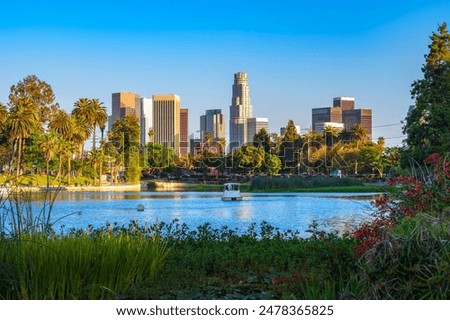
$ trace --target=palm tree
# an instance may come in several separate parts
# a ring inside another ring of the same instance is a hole
[[[8,111],[6,107],[7,106],[4,106],[0,101],[0,125],[4,123],[5,123],[6,120],[8,115]]]
[[[71,141],[67,141],[66,143],[65,154],[67,157],[67,184],[70,185],[71,179],[71,163],[72,157],[76,151],[77,150],[77,146],[75,142]]]
[[[94,110],[94,115],[91,124],[93,127],[93,148],[95,151],[96,147],[96,129],[97,125],[101,130],[102,134],[101,140],[101,143],[103,143],[103,132],[105,128],[106,123],[108,119],[106,108],[98,99],[92,99],[91,101],[92,107]]]
[[[217,142],[220,147],[220,155],[224,155],[225,154],[226,142],[225,138],[219,138]]]
[[[362,141],[363,142],[367,140],[367,132],[366,128],[363,127],[362,124],[359,123],[357,124],[351,128],[352,137],[352,141],[353,139],[356,143],[358,147]]]
[[[72,139],[73,143],[74,142],[78,149],[78,159],[82,160],[84,149],[84,144],[85,142],[88,138],[90,134],[90,128],[88,124],[84,122],[79,121],[73,116],[71,116],[71,118],[74,123]]]
[[[48,189],[49,185],[49,167],[50,161],[54,158],[56,149],[55,143],[56,145],[56,137],[54,132],[50,130],[50,132],[41,135],[38,139],[38,145],[43,154],[44,158],[46,162],[47,187]]]
[[[108,119],[107,115],[106,108],[98,99],[93,99],[81,98],[74,104],[74,108],[72,112],[73,116],[77,119],[78,122],[86,123],[89,127],[89,133],[93,135],[93,150],[97,149],[96,148],[96,130],[97,126],[104,128],[106,123]]]
[[[80,143],[74,140],[78,139],[77,132],[77,126],[75,118],[70,115],[64,110],[58,109],[53,115],[50,120],[49,127],[57,133],[58,133],[63,141],[61,142],[65,148],[64,147],[63,153],[67,158],[67,182],[70,186],[70,179],[71,163],[72,157],[76,150],[76,145]],[[86,135],[84,135],[82,141],[84,143]],[[62,162],[61,158],[62,154],[60,154],[60,165]]]
[[[39,120],[39,115],[30,99],[26,97],[17,101],[17,102],[11,110],[8,117],[6,124],[7,129],[10,135],[15,149],[17,146],[16,177],[21,173],[21,167],[23,147],[24,140],[29,137],[32,133],[36,131]],[[11,159],[12,162],[13,157]]]
[[[55,151],[58,156],[58,170],[56,178],[57,180],[61,181],[62,173],[62,162],[66,152],[66,145],[67,141],[65,141],[59,133],[55,137]]]
[[[49,123],[49,127],[55,131],[57,133],[61,134],[62,137],[66,140],[71,140],[72,138],[73,133],[74,129],[74,119],[64,110],[60,109],[55,112],[51,118]]]
[[[89,162],[92,166],[94,170],[94,174],[97,175],[97,168],[98,166],[100,170],[99,175],[101,175],[102,171],[103,163],[105,159],[105,154],[104,154],[102,149],[98,149],[96,150],[92,150],[89,154]],[[99,185],[100,187],[101,181],[101,176],[99,176],[98,186]],[[94,185],[97,185],[96,178],[94,175]]]
[[[337,138],[339,135],[339,129],[333,126],[327,125],[324,127],[324,131],[325,141],[327,146],[331,146],[334,144],[335,138]]]
[[[351,131],[350,131],[346,129],[343,129],[345,130],[340,131],[339,136],[339,140],[344,142],[346,143],[350,141],[351,139]]]
[[[89,137],[92,132],[92,127],[91,123],[93,118],[94,113],[92,107],[91,109],[92,104],[91,104],[89,99],[87,98],[80,98],[79,100],[74,103],[74,107],[72,111],[72,115],[75,119],[78,125],[81,126],[86,126],[87,131],[86,134],[86,140],[88,136]],[[81,148],[81,153],[83,153],[83,145]],[[84,145],[84,140],[83,143]]]

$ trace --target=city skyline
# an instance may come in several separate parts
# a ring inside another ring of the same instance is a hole
[[[6,104],[10,86],[32,73],[51,85],[62,108],[70,111],[79,97],[97,98],[104,103],[111,115],[111,93],[123,91],[137,92],[144,98],[159,92],[172,92],[182,97],[183,105],[189,108],[189,128],[199,128],[199,119],[206,109],[222,109],[229,120],[230,75],[238,71],[246,71],[251,77],[252,104],[257,114],[270,119],[269,132],[276,132],[291,119],[303,129],[311,127],[311,108],[330,107],[330,99],[339,96],[356,97],[360,108],[373,108],[373,138],[384,136],[388,145],[401,143],[401,124],[411,103],[410,86],[413,81],[422,77],[421,69],[430,41],[428,37],[438,24],[447,20],[450,7],[448,1],[423,1],[398,2],[392,1],[363,2],[352,1],[340,2],[295,3],[288,1],[250,1],[239,4],[240,16],[236,18],[234,1],[206,5],[201,0],[194,3],[171,1],[159,4],[133,0],[125,6],[98,1],[94,2],[80,1],[76,3],[25,2],[19,7],[13,3],[5,3],[0,14],[0,41],[4,44],[0,53],[0,101]],[[150,13],[148,18],[135,19],[136,9]],[[173,19],[166,20],[156,12],[171,11]]]

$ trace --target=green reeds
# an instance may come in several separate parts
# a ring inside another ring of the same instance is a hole
[[[335,187],[332,191],[336,192],[341,191],[345,192],[350,187],[358,187],[361,189],[355,188],[350,190],[352,192],[360,190],[366,191],[363,187],[363,183],[360,181],[348,178],[309,177],[273,177],[257,176],[252,179],[250,187],[250,191],[308,191],[308,189],[318,189],[309,191],[321,191],[320,188],[327,192],[326,188]]]
[[[156,236],[150,238],[140,235],[119,234],[119,235],[106,234],[98,236],[82,234],[68,236],[50,237],[40,235],[22,236],[19,240],[1,239],[0,256],[0,285],[0,298],[5,299],[100,299],[117,298],[134,284],[149,280],[154,277],[168,251],[167,244]]]
[[[0,201],[0,299],[99,299],[118,298],[132,286],[153,278],[168,252],[167,242],[161,240],[157,232],[140,229],[125,229],[120,232],[111,228],[100,229],[95,232],[86,232],[79,230],[65,234],[56,235],[53,229],[54,221],[51,215],[58,190],[47,190],[40,201],[40,206],[35,206],[30,196],[21,190],[17,181],[10,180],[3,185]]]

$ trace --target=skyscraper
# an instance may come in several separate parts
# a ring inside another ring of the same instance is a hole
[[[247,142],[247,119],[252,117],[252,108],[250,100],[250,91],[247,78],[247,74],[244,72],[239,72],[234,74],[234,83],[232,87],[232,97],[230,109],[230,142],[229,140],[230,151],[237,147],[239,147]]]
[[[333,107],[316,108],[312,109],[312,129],[321,132],[327,124],[341,129],[342,127],[341,123],[343,123],[345,130],[350,130],[357,124],[361,124],[364,129],[365,127],[367,134],[367,139],[372,140],[372,109],[368,108],[360,109],[355,109],[355,99],[352,97],[337,97],[333,99]]]
[[[361,124],[366,131],[367,135],[367,140],[372,141],[372,109],[366,108],[365,109],[361,109],[347,110],[343,112],[343,119],[344,125],[346,130],[350,130],[357,124]]]
[[[184,108],[180,109],[180,153],[181,155],[185,155],[189,153],[189,147],[188,132],[189,134],[188,125],[188,110],[187,108]]]
[[[172,94],[165,95],[153,95],[153,120],[154,142],[165,145],[174,149],[176,154],[180,154],[180,97]]]
[[[108,127],[109,131],[116,120],[124,118],[127,114],[133,114],[137,116],[140,121],[141,117],[141,102],[140,95],[136,93],[128,92],[120,92],[112,94],[112,113],[109,118]]]
[[[313,108],[312,111],[312,130],[317,130],[317,124],[327,122],[331,122],[342,123],[342,109],[339,107],[323,107],[321,108]]]
[[[204,138],[205,132],[209,132],[214,139],[225,139],[225,115],[221,113],[221,109],[212,109],[205,111],[205,115],[200,116],[200,130],[201,138]]]
[[[247,142],[251,144],[254,140],[254,136],[263,128],[268,132],[268,118],[251,118],[247,119]]]
[[[355,107],[355,99],[352,97],[336,97],[334,98],[333,99],[333,107],[339,107],[341,108],[343,112],[347,110],[353,110]]]

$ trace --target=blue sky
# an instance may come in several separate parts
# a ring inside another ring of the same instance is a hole
[[[74,102],[80,97],[99,98],[110,109],[112,92],[131,91],[146,97],[159,93],[174,93],[180,95],[182,106],[190,109],[190,132],[198,130],[200,116],[206,109],[219,108],[228,116],[234,72],[243,71],[248,72],[254,116],[269,117],[269,131],[276,132],[291,119],[305,129],[311,126],[311,108],[331,105],[333,96],[355,96],[356,108],[369,107],[373,109],[374,137],[385,136],[389,145],[401,144],[402,137],[400,121],[404,119],[411,101],[410,84],[421,76],[421,69],[429,42],[428,36],[444,21],[450,23],[450,1],[431,1],[319,1],[263,1],[202,1],[82,1],[9,1],[0,5],[0,101],[6,103],[10,86],[32,73],[52,85],[57,100],[64,109],[71,110]]]

